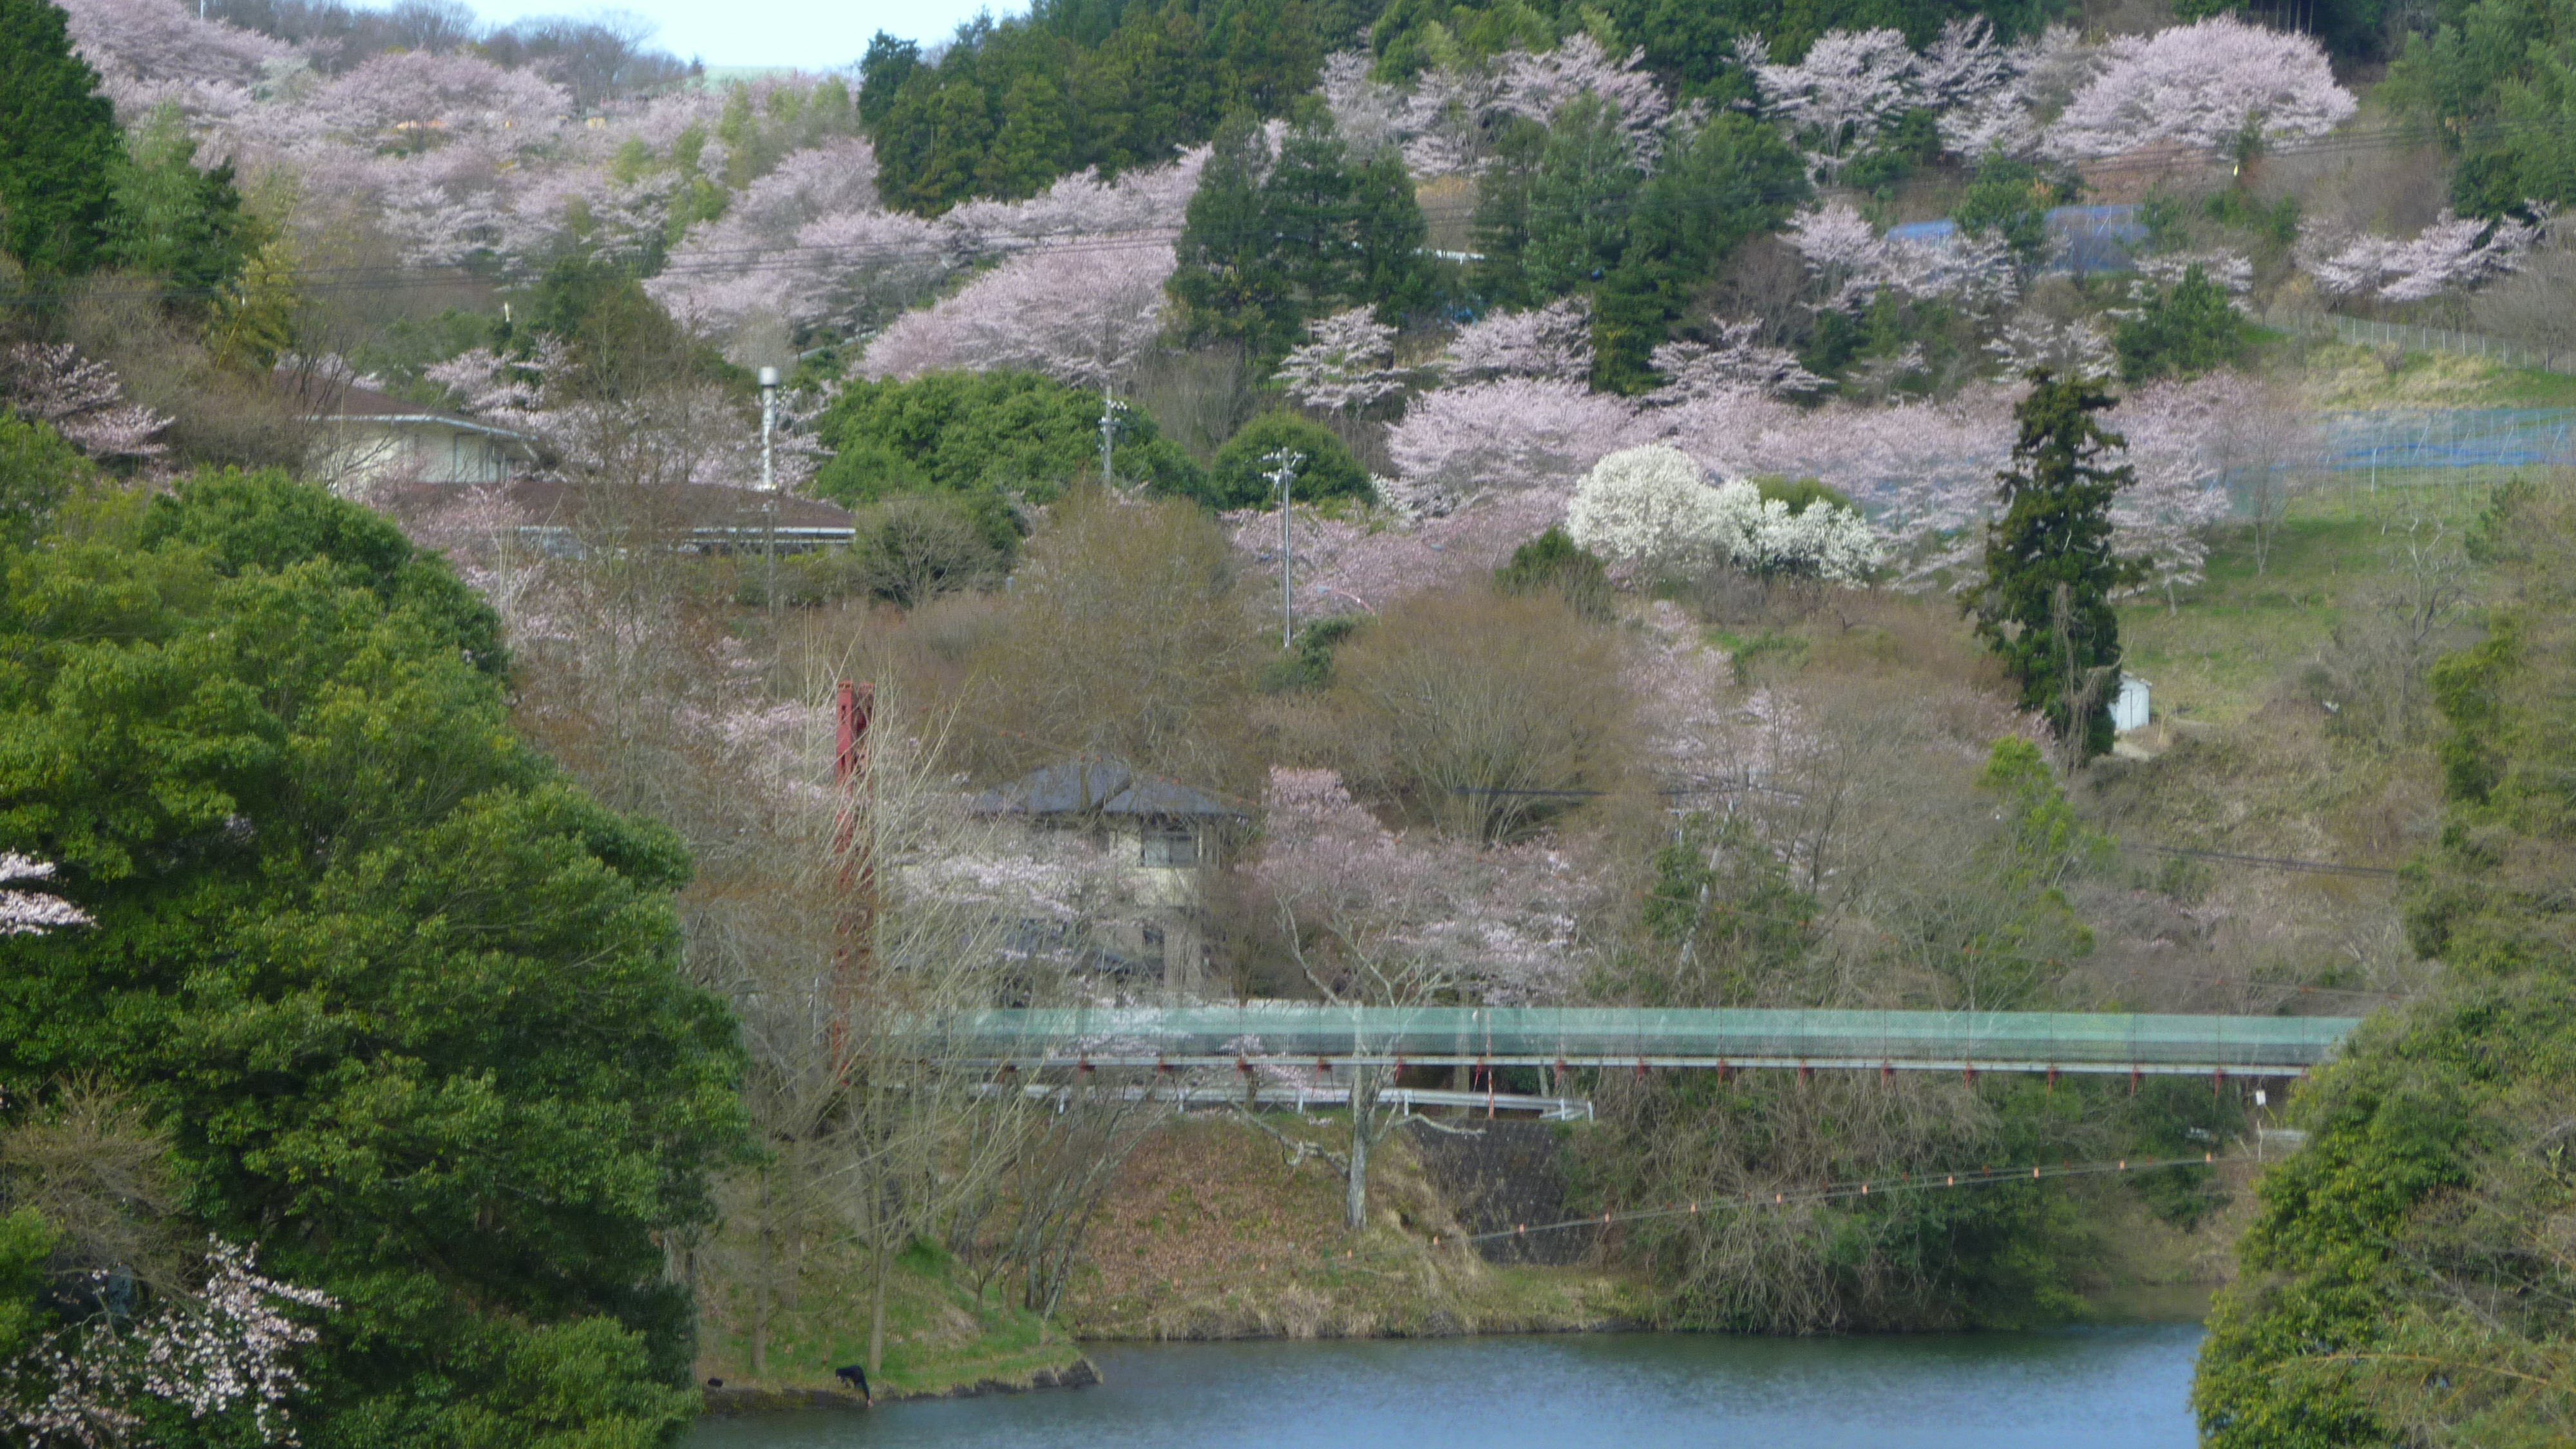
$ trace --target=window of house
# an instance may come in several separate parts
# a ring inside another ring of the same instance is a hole
[[[1149,826],[1143,833],[1141,863],[1149,867],[1191,867],[1199,863],[1198,841],[1195,833],[1186,827],[1164,826]]]

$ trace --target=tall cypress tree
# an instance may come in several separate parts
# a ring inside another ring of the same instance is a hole
[[[1244,111],[1229,118],[1219,129],[1186,212],[1184,229],[1176,245],[1177,265],[1166,289],[1181,306],[1193,332],[1257,341],[1264,329],[1266,311],[1281,285],[1271,261],[1261,188],[1271,160],[1266,134],[1258,117]]]
[[[2022,707],[2043,714],[2062,739],[2081,731],[2080,759],[2107,752],[2113,740],[2107,689],[2095,693],[2080,719],[2069,718],[2091,670],[2119,665],[2121,653],[2111,593],[2135,572],[2113,555],[2110,510],[2117,491],[2135,482],[2130,465],[2103,466],[2104,454],[2126,446],[2124,438],[2103,428],[2095,416],[2115,403],[2106,392],[2080,378],[2059,379],[2044,369],[2032,373],[2032,392],[2016,407],[2017,435],[2012,468],[1999,475],[2002,515],[1988,525],[1984,580],[1965,596],[1978,632],[2020,686]],[[2058,590],[2067,589],[2063,642],[2059,639]]]
[[[110,102],[98,93],[100,78],[71,48],[65,13],[48,0],[0,0],[0,249],[32,271],[73,274],[90,266],[109,212],[111,179],[123,157],[123,145]]]
[[[1421,312],[1432,304],[1435,280],[1427,251],[1428,233],[1412,179],[1400,155],[1391,146],[1360,168],[1353,177],[1352,220],[1359,275],[1358,296],[1376,306],[1381,320],[1399,323],[1406,314]]]
[[[1315,98],[1301,103],[1263,190],[1263,216],[1289,290],[1283,304],[1272,308],[1267,330],[1270,346],[1281,351],[1293,343],[1301,323],[1360,291],[1359,258],[1353,249],[1353,184],[1346,147],[1328,110]]]

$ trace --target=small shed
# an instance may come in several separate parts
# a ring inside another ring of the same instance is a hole
[[[2111,718],[2116,732],[2127,732],[2145,728],[2151,721],[2150,683],[2139,676],[2123,674],[2118,692],[2111,706]]]

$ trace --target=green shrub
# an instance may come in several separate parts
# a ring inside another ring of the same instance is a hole
[[[1518,547],[1509,561],[1495,572],[1496,587],[1508,594],[1526,594],[1554,590],[1582,615],[1597,619],[1609,618],[1612,589],[1602,560],[1575,544],[1561,527],[1552,526],[1535,539]]]
[[[1293,487],[1296,499],[1309,502],[1327,498],[1372,496],[1373,486],[1367,472],[1329,428],[1297,415],[1283,412],[1256,417],[1218,450],[1198,497],[1218,510],[1264,507],[1275,500],[1276,489],[1266,475],[1272,470],[1266,455],[1282,449],[1302,454]]]
[[[1778,499],[1785,502],[1793,515],[1803,513],[1809,506],[1821,502],[1831,507],[1846,510],[1855,510],[1855,506],[1847,494],[1814,478],[1790,479],[1774,475],[1754,479],[1759,495],[1766,500]]]
[[[2124,381],[2135,383],[2166,375],[2190,376],[2239,361],[2249,346],[2249,328],[2222,286],[2210,280],[2200,266],[2193,264],[2179,282],[2156,291],[2134,316],[2120,323],[2113,336]]]
[[[1298,633],[1294,647],[1284,651],[1264,669],[1257,685],[1264,693],[1274,694],[1321,690],[1333,682],[1333,650],[1362,626],[1362,618],[1347,615],[1316,621]]]

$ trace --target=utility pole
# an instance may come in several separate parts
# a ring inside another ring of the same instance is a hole
[[[1293,613],[1291,503],[1292,487],[1298,465],[1303,461],[1302,453],[1282,448],[1266,454],[1263,461],[1272,467],[1265,476],[1278,491],[1281,516],[1281,556],[1283,620],[1282,651],[1293,647]]]
[[[758,373],[762,402],[762,484],[766,524],[766,581],[764,593],[766,607],[774,629],[777,598],[776,552],[778,503],[774,467],[774,438],[780,373],[776,367],[761,367]]]
[[[1104,484],[1114,486],[1113,458],[1114,454],[1114,440],[1120,415],[1127,405],[1118,402],[1108,388],[1104,387],[1102,412],[1099,423],[1101,439],[1101,476]]]

